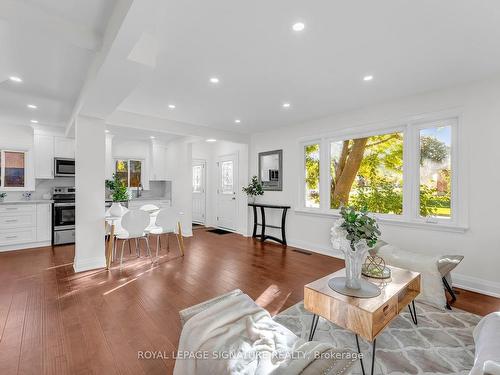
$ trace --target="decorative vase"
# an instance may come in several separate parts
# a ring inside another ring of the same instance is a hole
[[[248,202],[252,204],[254,204],[256,200],[256,196],[251,195],[249,196],[248,197]]]
[[[362,267],[369,248],[366,244],[362,242],[354,245],[354,249],[350,246],[341,246],[340,249],[344,253],[345,257],[346,279],[345,283],[347,288],[354,289],[361,289],[361,281]]]
[[[109,210],[109,212],[111,216],[120,217],[122,216],[123,208],[120,202],[113,202]]]

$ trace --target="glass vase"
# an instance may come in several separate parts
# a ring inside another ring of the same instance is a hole
[[[369,248],[366,244],[362,243],[358,243],[353,246],[346,244],[340,248],[344,254],[345,258],[346,278],[346,287],[352,289],[361,289],[361,279],[362,267]]]

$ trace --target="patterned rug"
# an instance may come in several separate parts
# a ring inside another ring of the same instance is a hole
[[[375,374],[391,374],[395,375],[406,374],[468,374],[473,365],[474,359],[474,344],[472,334],[474,328],[482,317],[459,310],[443,311],[416,302],[418,320],[418,326],[414,326],[407,308],[378,336],[376,345]],[[305,310],[302,301],[279,314],[274,319],[302,338],[307,339],[311,324],[312,314]],[[313,340],[333,343],[338,348],[346,348],[356,351],[356,344],[354,334],[320,318]],[[361,350],[364,355],[365,370],[369,373],[371,361],[371,344],[360,339]],[[353,369],[352,374],[361,374],[361,368],[358,363]]]

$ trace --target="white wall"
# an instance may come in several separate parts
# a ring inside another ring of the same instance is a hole
[[[105,144],[104,121],[83,117],[79,117],[75,125],[76,143],[76,175],[75,179],[76,193],[76,228],[74,268],[76,272],[105,267],[105,238],[104,221],[105,209],[104,205],[105,193],[104,181],[105,177]]]
[[[216,214],[217,184],[218,172],[216,164],[218,157],[231,154],[238,154],[238,177],[236,189],[236,193],[238,209],[238,221],[236,231],[243,235],[247,235],[247,209],[247,197],[242,191],[242,187],[248,185],[248,145],[244,144],[225,141],[218,141],[214,143],[208,143],[204,141],[193,143],[192,154],[193,159],[205,160],[207,162],[206,179],[206,226],[217,226]]]
[[[283,192],[265,192],[262,202],[289,204],[294,208],[298,203],[301,157],[299,150],[299,138],[317,135],[339,129],[347,129],[374,123],[392,123],[402,119],[445,111],[460,112],[459,138],[459,158],[465,166],[459,172],[464,178],[465,183],[460,186],[466,199],[458,204],[467,204],[470,212],[466,213],[469,228],[464,234],[419,228],[408,228],[382,224],[383,239],[410,251],[431,254],[462,254],[466,257],[454,274],[455,284],[466,288],[500,296],[500,243],[499,239],[500,227],[498,198],[500,182],[500,173],[497,165],[500,160],[500,77],[484,82],[406,98],[306,123],[253,135],[251,139],[250,156],[250,175],[257,174],[258,162],[257,158],[258,152],[283,148]],[[331,254],[329,239],[329,231],[334,219],[330,217],[313,216],[299,213],[292,209],[287,224],[287,236],[291,245]]]

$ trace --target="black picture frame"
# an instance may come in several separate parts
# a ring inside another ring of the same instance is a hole
[[[271,150],[273,151],[260,152],[258,155],[258,179],[264,191],[282,191],[283,171],[283,150]],[[273,156],[278,155],[278,169],[269,169],[266,171],[262,171],[263,163],[263,158],[267,156]],[[263,172],[267,174],[267,179],[263,180],[262,176]]]

